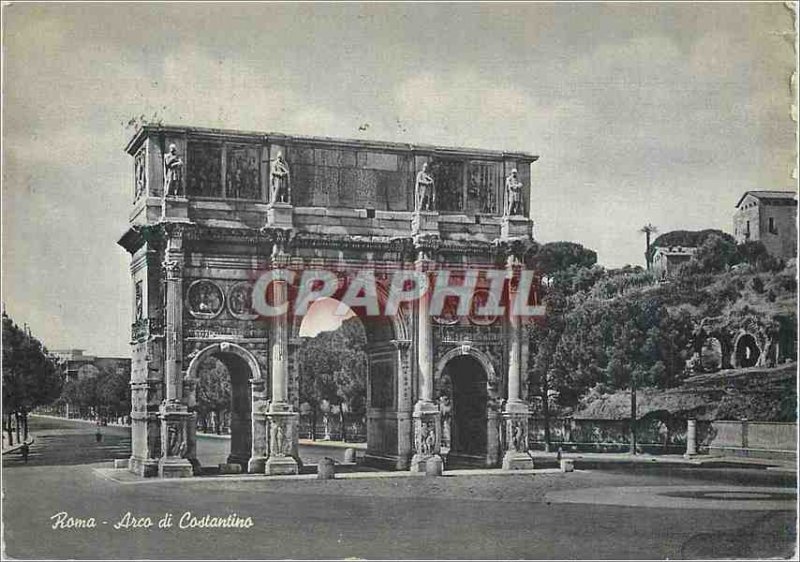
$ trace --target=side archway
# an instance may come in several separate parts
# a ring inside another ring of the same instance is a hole
[[[437,361],[434,372],[435,385],[442,419],[442,442],[449,466],[496,466],[499,461],[500,449],[500,414],[498,406],[501,401],[497,391],[499,385],[494,364],[488,354],[467,343],[450,349]]]
[[[256,404],[261,400],[265,381],[256,357],[246,349],[232,342],[217,342],[209,345],[194,354],[186,370],[186,380],[194,389],[188,401],[190,408],[196,407],[197,403],[195,394],[199,383],[201,366],[212,357],[221,362],[225,367],[230,378],[231,398],[230,409],[231,417],[230,428],[231,434],[230,451],[226,462],[241,465],[244,470],[248,470],[248,463],[253,458],[266,456],[266,428],[263,420],[255,420],[254,412]],[[195,427],[189,433],[190,437],[187,450],[193,465],[197,468],[201,466],[197,453],[196,428],[197,421],[195,416]]]

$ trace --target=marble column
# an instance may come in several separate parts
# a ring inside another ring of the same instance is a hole
[[[289,331],[288,314],[283,314],[272,318],[271,347],[271,358],[272,399],[268,414],[270,429],[270,454],[265,464],[265,473],[270,474],[297,474],[299,470],[298,463],[291,455],[296,450],[297,432],[299,417],[288,400],[289,352]],[[275,280],[272,284],[275,306],[287,301],[288,295],[288,284],[282,280]],[[273,264],[278,265],[287,262],[285,254],[277,253],[273,258]]]
[[[424,472],[427,461],[432,457],[439,457],[441,440],[441,421],[438,406],[433,400],[433,339],[431,319],[429,311],[430,291],[418,298],[416,309],[417,343],[417,365],[419,392],[419,398],[414,407],[413,415],[414,437],[414,454],[411,461],[411,472]],[[434,263],[421,251],[416,264],[417,271],[426,276]]]
[[[182,311],[183,307],[182,274],[183,267],[182,232],[169,233],[163,266],[166,279],[165,357],[165,398],[160,407],[159,416],[161,420],[161,443],[162,453],[159,463],[158,472],[160,477],[187,477],[193,474],[192,464],[185,458],[188,445],[188,422],[191,416],[185,404],[181,403],[182,393]]]
[[[510,305],[516,297],[516,272],[520,263],[516,256],[510,255],[507,261],[508,294],[507,339],[508,358],[507,397],[503,412],[506,450],[503,457],[502,466],[505,470],[533,469],[533,460],[528,454],[528,428],[530,411],[528,403],[521,398],[521,346],[522,334],[520,318]]]

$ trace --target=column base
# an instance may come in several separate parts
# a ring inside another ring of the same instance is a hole
[[[129,461],[129,471],[141,477],[154,477],[158,475],[159,469],[159,463],[157,459],[142,459],[132,456]]]
[[[253,474],[264,474],[266,470],[267,457],[251,457],[247,463],[247,472]]]
[[[437,233],[439,229],[438,222],[439,214],[435,211],[415,211],[412,217],[412,222],[411,226],[412,232],[416,234],[423,233]]]
[[[293,475],[299,473],[299,466],[293,457],[271,457],[266,460],[264,472],[268,475]]]
[[[287,228],[291,228],[293,225],[293,206],[288,203],[281,203],[270,203],[267,207],[267,219],[266,226],[270,227]]]
[[[187,459],[181,458],[165,458],[158,461],[158,476],[162,478],[184,478],[194,476],[192,464]]]
[[[533,225],[533,221],[526,217],[521,215],[507,215],[502,218],[501,225],[501,239],[524,238],[528,238],[532,237]]]
[[[414,430],[414,444],[415,452],[411,460],[410,468],[411,472],[418,472],[425,473],[427,460],[432,457],[438,457],[440,461],[441,431],[440,413],[436,404],[430,401],[420,401],[416,403],[412,414]]]
[[[184,222],[189,222],[188,213],[188,200],[185,196],[167,195],[166,197],[162,197],[162,220]]]
[[[507,451],[503,458],[502,465],[502,469],[507,470],[519,470],[534,469],[534,464],[532,458],[525,453]]]

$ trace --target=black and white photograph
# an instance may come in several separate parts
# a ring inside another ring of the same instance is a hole
[[[798,2],[65,2],[2,2],[2,495],[2,560],[550,560],[797,559],[798,267]]]

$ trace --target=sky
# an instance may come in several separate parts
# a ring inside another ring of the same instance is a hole
[[[731,228],[732,214],[739,196],[748,189],[794,189],[795,125],[792,120],[793,15],[782,2],[754,4],[578,4],[469,3],[463,4],[4,3],[3,8],[4,75],[3,86],[2,297],[7,311],[20,326],[24,323],[51,349],[78,347],[99,355],[128,355],[131,312],[129,257],[116,242],[125,229],[131,203],[132,161],[123,148],[134,132],[127,124],[135,115],[172,124],[527,151],[541,156],[532,169],[532,214],[538,241],[572,240],[595,250],[602,265],[643,264],[644,237],[637,231],[649,221],[663,233],[674,229]]]

